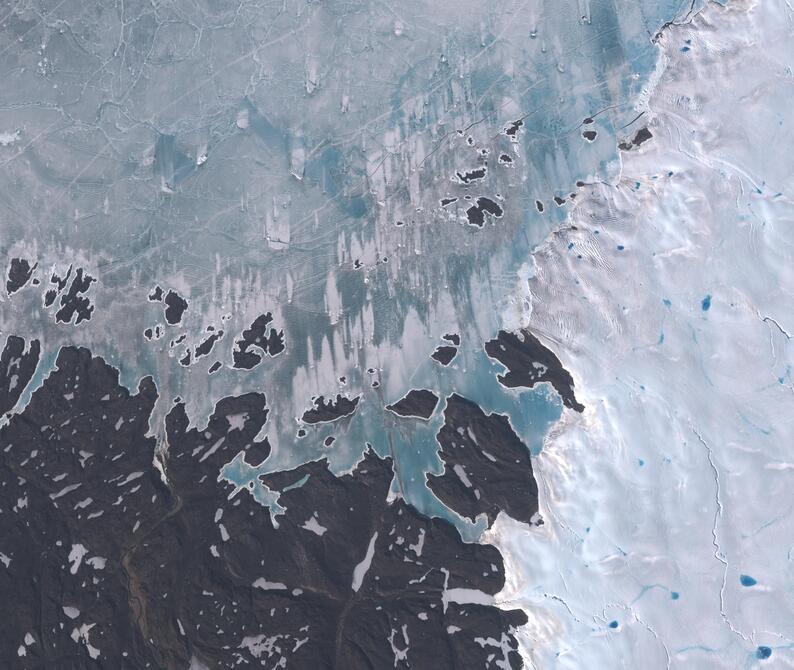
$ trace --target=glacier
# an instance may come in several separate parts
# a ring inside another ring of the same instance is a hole
[[[702,0],[498,0],[493,3],[408,1],[397,7],[372,0],[113,3],[32,0],[0,9],[0,229],[7,283],[0,293],[0,325],[10,357],[0,429],[13,437],[76,360],[128,403],[112,430],[153,451],[112,483],[152,493],[151,510],[129,526],[148,535],[177,512],[155,500],[164,487],[183,507],[189,461],[229,506],[217,540],[200,550],[214,559],[238,537],[248,537],[244,515],[287,534],[298,512],[312,513],[295,525],[329,542],[331,523],[301,505],[329,486],[389,475],[388,513],[452,524],[470,552],[500,550],[507,582],[495,597],[489,573],[483,587],[450,586],[449,563],[438,562],[445,615],[451,593],[472,591],[475,604],[498,604],[513,627],[516,607],[530,616],[517,632],[525,667],[748,667],[791,664],[792,438],[787,414],[792,386],[790,241],[792,164],[787,109],[792,89],[794,10],[787,0],[709,2]],[[481,498],[472,472],[443,453],[438,435],[456,424],[441,412],[457,395],[482,408],[482,423],[456,429],[469,448],[497,428],[520,439],[530,452],[540,508],[530,523],[454,510],[427,486],[447,470]],[[583,413],[549,383],[509,389],[498,379],[506,370],[483,347],[500,331],[531,330],[572,376]],[[387,528],[351,540],[344,558],[367,568],[353,583],[378,580]],[[286,643],[312,654],[312,638],[247,631],[242,646],[256,659]],[[428,388],[440,399],[436,409],[412,423],[383,409]],[[79,493],[74,513],[100,502],[65,472],[52,472],[54,508]],[[91,619],[74,628],[73,642],[104,655],[102,627]],[[395,665],[412,661],[407,628],[394,625],[387,637]],[[476,643],[516,664],[510,640],[485,636]],[[213,526],[224,512],[197,498],[192,514]],[[18,461],[8,436],[8,474],[34,465],[41,449]],[[58,403],[83,398],[79,373]],[[36,651],[26,637],[13,642],[19,659]],[[22,562],[8,546],[0,545],[4,568]],[[29,503],[21,489],[8,506],[16,514]],[[426,529],[422,527],[411,557],[420,560]],[[77,477],[95,453],[79,450]],[[85,613],[87,605],[70,601],[60,609]],[[71,537],[69,546],[93,547],[84,537]]]

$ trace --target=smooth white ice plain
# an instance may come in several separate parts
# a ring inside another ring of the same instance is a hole
[[[535,253],[536,273],[531,281],[531,327],[551,344],[576,379],[577,393],[588,409],[582,417],[566,414],[535,461],[545,525],[530,530],[501,517],[488,538],[506,552],[510,582],[497,599],[507,607],[524,606],[531,618],[521,635],[528,666],[539,668],[707,668],[794,667],[794,429],[791,337],[794,333],[794,152],[792,107],[794,103],[794,8],[784,0],[709,6],[688,25],[665,29],[656,84],[642,102],[654,139],[624,154],[620,182],[593,186],[572,214],[565,234],[553,236]]]

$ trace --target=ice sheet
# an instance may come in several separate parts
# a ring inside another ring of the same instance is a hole
[[[793,162],[790,105],[794,88],[793,11],[786,2],[712,4],[689,25],[668,28],[660,42],[663,50],[656,89],[647,98],[653,141],[623,154],[620,182],[592,187],[571,216],[571,226],[535,252],[536,275],[531,281],[533,327],[560,344],[561,360],[573,372],[587,409],[582,421],[565,422],[551,434],[537,460],[542,512],[549,522],[528,532],[503,518],[491,538],[509,553],[513,579],[501,597],[513,606],[520,601],[533,613],[526,634],[527,653],[535,667],[583,668],[649,667],[702,668],[790,667],[794,662],[791,588],[794,527],[792,487],[792,323],[794,276],[791,271]]]

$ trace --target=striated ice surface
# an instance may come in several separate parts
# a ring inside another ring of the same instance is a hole
[[[791,597],[794,544],[794,432],[792,428],[794,275],[791,270],[794,251],[794,144],[789,109],[794,99],[794,12],[787,2],[712,4],[688,25],[667,28],[660,42],[663,53],[647,103],[654,141],[623,154],[620,181],[592,187],[569,219],[572,225],[536,250],[536,275],[531,281],[533,328],[560,344],[561,360],[574,374],[586,411],[582,420],[565,421],[553,431],[535,462],[545,525],[528,531],[502,517],[490,537],[511,556],[512,582],[499,597],[532,613],[524,639],[533,667],[586,668],[709,668],[792,667],[794,663],[794,602]]]
[[[57,3],[19,3],[3,13],[0,52],[4,83],[0,106],[0,212],[5,255],[35,261],[41,285],[28,285],[0,304],[0,330],[41,339],[46,357],[29,388],[45,377],[60,344],[86,344],[118,368],[128,388],[151,373],[161,394],[150,427],[157,434],[174,397],[184,401],[193,424],[203,425],[218,398],[253,388],[266,392],[271,411],[268,438],[275,451],[269,467],[294,465],[318,454],[315,447],[295,445],[296,421],[315,395],[364,394],[360,410],[330,454],[335,469],[349,467],[362,453],[362,433],[384,432],[382,412],[371,407],[399,399],[423,376],[451,386],[483,387],[493,370],[480,345],[505,323],[520,323],[528,309],[524,289],[530,250],[566,217],[578,181],[614,181],[620,172],[615,140],[636,116],[635,103],[653,72],[657,51],[652,39],[667,22],[692,13],[691,0],[639,1],[620,6],[611,0],[462,2],[452,6],[416,0],[395,7],[374,2],[127,3],[103,6],[65,0]],[[230,368],[236,340],[264,312],[284,334],[286,350],[248,372]],[[70,266],[93,277],[84,294],[94,311],[64,326],[42,302],[52,274],[65,278]],[[540,393],[515,399],[510,418],[533,427],[527,439],[538,443],[559,410]],[[448,331],[462,334],[462,352],[449,369],[440,369],[426,358]],[[490,198],[504,215],[484,214],[483,228],[467,224],[465,196]],[[177,324],[159,301],[146,299],[156,288],[176,294],[189,305]],[[208,356],[197,355],[210,329],[224,332]],[[582,122],[590,117],[597,140],[583,139]],[[485,390],[472,399],[496,410]],[[315,445],[328,436],[318,428]]]

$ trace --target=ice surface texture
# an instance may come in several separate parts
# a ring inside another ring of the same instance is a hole
[[[120,369],[122,381],[132,389],[144,374],[152,374],[162,393],[152,417],[152,433],[160,432],[170,398],[181,396],[194,425],[206,420],[215,402],[244,383],[266,390],[274,408],[269,433],[277,458],[288,464],[296,421],[314,395],[335,396],[342,375],[351,394],[367,393],[359,420],[381,425],[366,409],[368,402],[401,397],[411,388],[410,377],[445,332],[468,333],[467,346],[475,351],[503,325],[500,312],[514,303],[514,322],[525,316],[525,302],[513,298],[531,247],[566,217],[577,182],[617,178],[617,132],[637,115],[633,106],[652,72],[658,51],[650,40],[667,21],[687,15],[690,0],[498,2],[443,3],[412,0],[396,8],[376,2],[184,2],[111,4],[67,1],[13,5],[3,16],[0,56],[4,76],[0,115],[2,244],[8,255],[37,265],[38,286],[28,285],[0,304],[0,330],[38,339],[48,348],[83,343]],[[262,358],[255,348],[242,364],[250,376],[233,367],[235,344],[259,317],[269,312],[284,337],[285,355]],[[70,330],[54,317],[79,271],[97,280],[74,294]],[[348,466],[361,454],[360,440],[336,442],[339,466]],[[195,355],[210,327],[225,332],[210,356]],[[470,225],[467,211],[479,203],[482,226]],[[473,360],[462,351],[452,367],[473,369]],[[582,138],[583,120],[599,134],[593,143]],[[377,388],[363,371],[370,367],[380,372]],[[157,285],[162,298],[147,301]]]

